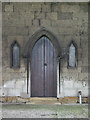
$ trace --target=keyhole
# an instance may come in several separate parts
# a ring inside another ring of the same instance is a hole
[[[47,66],[47,63],[44,63],[44,66]]]

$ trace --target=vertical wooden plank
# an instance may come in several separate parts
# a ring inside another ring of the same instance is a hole
[[[44,41],[42,37],[39,41],[38,40],[34,47],[32,53],[31,70],[32,68],[31,75],[31,96],[36,97],[41,97],[45,94],[42,92],[44,92],[43,88],[44,90],[43,84],[44,86],[44,64],[43,66],[44,62]]]
[[[46,63],[45,68],[45,96],[48,97],[56,97],[57,95],[57,87],[56,82],[57,84],[56,76],[57,78],[56,73],[56,55],[55,50],[53,45],[48,38],[45,37],[45,65]]]
[[[32,68],[31,75],[31,96],[36,97],[56,97],[57,95],[57,78],[56,80],[57,76],[57,67],[56,54],[55,49],[53,45],[49,39],[47,37],[43,36],[35,45],[32,52],[32,58],[31,67],[32,65],[31,70]]]

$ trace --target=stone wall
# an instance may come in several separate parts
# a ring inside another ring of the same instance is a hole
[[[88,96],[88,3],[53,3],[55,2],[49,3],[19,3],[14,2],[10,3],[7,3],[7,2],[2,4],[2,56],[2,61],[3,66],[2,71],[3,72],[2,77],[3,91],[2,95],[5,96],[20,96],[27,93],[27,67],[26,60],[23,56],[23,51],[25,44],[33,34],[39,30],[43,27],[44,27],[54,35],[58,40],[62,50],[62,54],[65,51],[67,51],[68,45],[72,39],[77,44],[78,50],[78,64],[76,68],[74,69],[67,68],[67,57],[61,60],[60,82],[60,89],[62,89],[62,96],[78,96],[78,91],[82,91],[83,98],[84,97]],[[10,47],[12,43],[16,39],[20,45],[21,49],[20,64],[20,69],[14,69],[10,68]]]
[[[0,58],[2,58],[2,3],[0,1]],[[2,84],[2,59],[0,59],[0,84],[1,86]],[[1,93],[0,91],[0,95],[1,97]],[[0,85],[0,89],[1,89],[1,87]]]

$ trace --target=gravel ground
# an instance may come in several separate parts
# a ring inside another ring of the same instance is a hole
[[[9,111],[5,110],[4,112],[3,110],[3,118],[54,118],[58,117],[55,115],[56,113],[52,111],[48,110],[47,111],[43,110],[37,110],[39,111],[35,110],[20,110],[14,111],[16,110]]]
[[[3,118],[88,118],[88,105],[32,105],[28,104],[30,105],[3,105],[2,114]]]

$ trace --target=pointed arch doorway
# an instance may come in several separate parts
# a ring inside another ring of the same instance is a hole
[[[40,97],[56,97],[58,98],[63,95],[62,90],[62,82],[60,80],[60,64],[61,48],[59,42],[59,40],[49,31],[45,28],[42,28],[36,32],[32,36],[28,38],[28,40],[25,45],[23,51],[23,57],[26,58],[27,62],[27,76],[26,85],[27,83],[26,89],[27,87],[26,94],[30,97],[35,97],[33,96]],[[51,57],[51,55],[53,56],[54,54],[54,57]],[[38,80],[37,78],[42,78]],[[36,60],[36,64],[35,62],[34,60]],[[47,60],[48,62],[44,61]],[[40,67],[37,66],[41,65],[40,66]],[[39,93],[36,92],[38,91]],[[41,54],[41,58],[40,56]],[[36,57],[37,55],[37,59]],[[40,86],[40,90],[39,88]],[[36,91],[35,89],[36,87]],[[50,57],[52,58],[49,58]],[[34,77],[36,78],[33,78]],[[43,93],[40,93],[41,92]]]
[[[57,56],[56,51],[52,43],[49,39],[48,37],[44,36],[42,36],[35,44],[32,50],[31,59],[31,97],[57,97],[57,62],[56,58]]]

